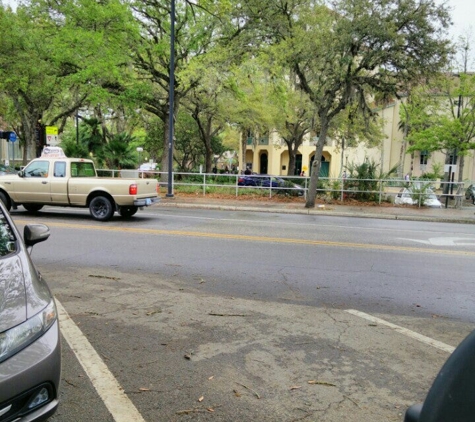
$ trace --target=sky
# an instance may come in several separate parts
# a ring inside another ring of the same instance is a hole
[[[453,9],[451,13],[452,14],[453,26],[450,32],[451,35],[456,39],[458,36],[463,35],[469,31],[471,25],[474,38],[475,38],[475,0],[447,0],[447,4]]]

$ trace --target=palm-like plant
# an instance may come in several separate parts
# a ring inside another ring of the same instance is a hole
[[[120,133],[113,136],[111,140],[100,149],[97,153],[97,157],[98,161],[110,169],[135,169],[137,160],[135,148],[130,144],[134,139],[129,135],[124,133]]]
[[[347,173],[347,179],[345,182],[345,189],[355,190],[355,198],[362,201],[369,200],[376,200],[379,194],[378,189],[380,183],[391,175],[397,172],[398,164],[397,164],[386,173],[384,173],[380,170],[378,171],[379,164],[371,159],[366,158],[362,164],[349,163],[346,167]]]

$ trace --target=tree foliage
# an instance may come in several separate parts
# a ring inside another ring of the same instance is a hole
[[[458,72],[452,71],[441,74],[423,88],[417,107],[412,106],[410,112],[406,113],[406,120],[411,120],[410,131],[408,135],[408,139],[411,145],[408,151],[441,151],[459,158],[459,170],[458,179],[461,183],[463,176],[464,157],[475,148],[475,75],[467,71],[467,52],[469,48],[468,40],[461,46],[465,54],[463,68]]]
[[[441,37],[450,20],[446,6],[439,6],[434,1],[396,0],[339,0],[327,5],[309,1],[277,2],[268,4],[266,8],[249,8],[250,20],[255,23],[264,23],[272,35],[269,39],[273,49],[278,50],[274,57],[279,57],[298,78],[301,89],[306,92],[315,107],[319,122],[319,135],[306,207],[314,207],[321,156],[331,122],[351,103],[357,104],[361,113],[371,116],[370,96],[379,93],[395,96],[412,80],[422,80],[427,76],[438,71],[445,62],[450,43]],[[247,4],[256,4],[251,0]]]
[[[143,146],[154,161],[161,158],[163,172],[168,169],[170,82],[174,88],[175,108],[173,112],[178,133],[183,134],[183,139],[174,138],[180,147],[174,160],[182,167],[204,161],[207,171],[213,156],[219,153],[227,133],[241,132],[241,141],[245,143],[249,134],[255,139],[276,130],[289,149],[290,164],[305,136],[318,136],[309,197],[306,206],[313,206],[321,154],[327,135],[346,142],[376,139],[378,135],[365,123],[373,117],[376,97],[395,97],[412,82],[422,83],[445,62],[449,46],[442,36],[449,20],[446,5],[438,6],[434,0],[339,0],[326,4],[313,0],[291,0],[270,2],[262,0],[190,1],[176,2],[174,80],[170,81],[170,66],[171,13],[169,0],[105,1],[85,0],[33,0],[22,3],[16,13],[7,8],[0,9],[0,24],[11,29],[10,36],[0,39],[0,93],[8,98],[9,117],[22,127],[20,138],[34,146],[36,120],[41,116],[43,123],[57,123],[65,132],[78,109],[86,110],[100,121],[103,147],[119,133],[134,137],[123,145]],[[185,105],[198,128],[198,132],[190,131],[191,123],[179,116],[180,105]],[[189,140],[197,150],[189,150],[185,140]]]

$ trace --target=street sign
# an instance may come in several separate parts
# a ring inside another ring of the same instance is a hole
[[[49,146],[56,146],[60,143],[59,140],[58,131],[58,127],[52,126],[46,126],[45,128],[46,140],[46,144]]]
[[[46,142],[48,146],[56,146],[60,143],[58,135],[46,135]]]
[[[58,135],[58,127],[52,126],[47,126],[46,125],[45,130],[46,135]]]
[[[17,140],[17,136],[15,132],[9,132],[9,138],[8,138],[10,142],[15,142]]]

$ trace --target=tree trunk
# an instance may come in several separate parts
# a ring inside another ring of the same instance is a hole
[[[213,154],[214,156],[211,146],[211,140],[209,139],[208,138],[206,146],[205,167],[205,171],[206,173],[210,173],[212,172],[213,164]]]
[[[31,118],[23,122],[23,127],[25,131],[25,144],[23,160],[23,164],[26,165],[28,157],[35,158],[37,157],[37,147],[36,136],[37,114],[33,113],[34,117],[28,116]]]
[[[289,163],[287,176],[293,176],[295,173],[295,169],[296,157],[295,150],[294,152],[290,146],[289,147]]]
[[[316,147],[316,151],[314,159],[312,166],[308,193],[305,208],[315,208],[315,200],[317,192],[317,188],[321,164],[321,160],[328,130],[328,120],[325,118],[321,118],[321,129]]]
[[[464,155],[459,155],[458,160],[459,158],[458,181],[459,183],[463,182],[463,174],[465,161],[464,159]]]

